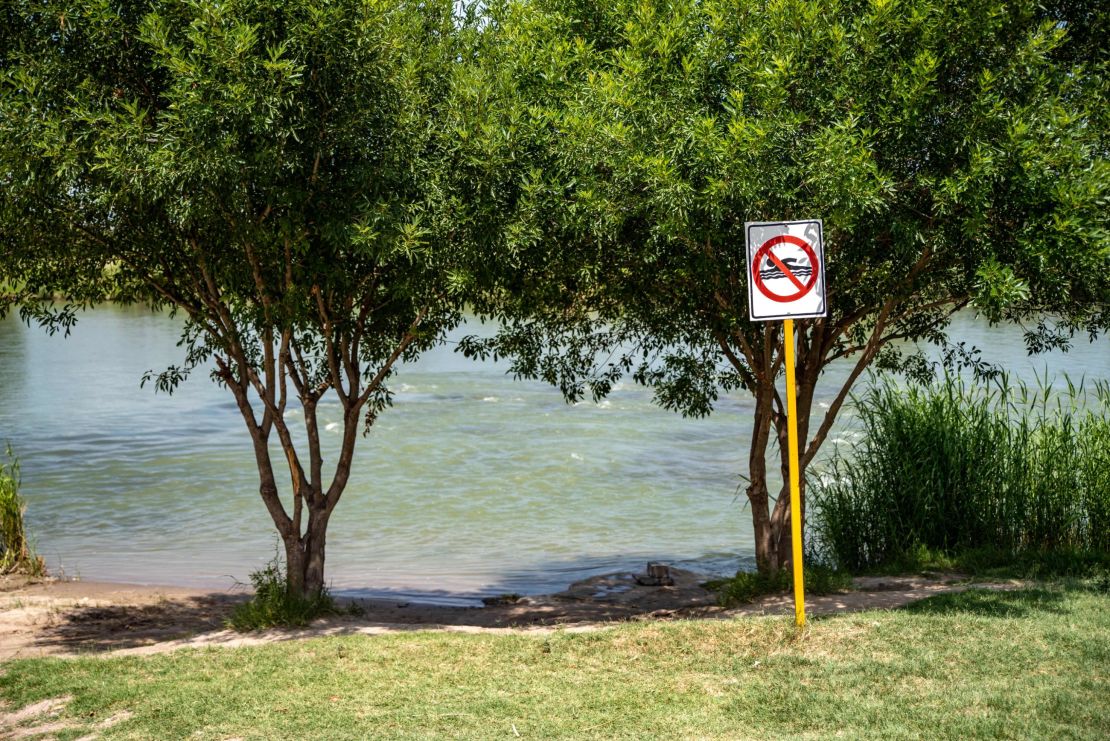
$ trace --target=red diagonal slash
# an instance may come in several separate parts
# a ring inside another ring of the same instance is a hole
[[[794,284],[800,291],[805,291],[806,287],[790,270],[771,250],[767,250],[767,254],[774,263]]]

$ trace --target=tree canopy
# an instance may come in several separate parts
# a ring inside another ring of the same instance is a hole
[[[14,306],[52,328],[70,328],[77,309],[106,295],[185,313],[184,363],[149,378],[169,390],[196,368],[214,366],[213,377],[232,392],[253,442],[262,498],[285,544],[289,583],[296,593],[319,593],[322,587],[326,525],[346,485],[358,432],[391,401],[386,381],[397,363],[439,342],[444,331],[458,323],[468,286],[482,269],[474,261],[490,205],[464,209],[481,187],[462,133],[472,122],[465,60],[477,24],[451,2],[203,0],[6,3],[0,38],[0,184],[0,283],[10,287],[0,308]],[[315,416],[318,403],[332,397],[342,406],[342,440],[335,460],[326,467]],[[290,404],[303,407],[303,429],[286,419]],[[276,467],[288,469],[288,485],[279,487]],[[271,438],[280,443],[281,460],[272,460]]]
[[[194,369],[214,364],[214,377],[232,392],[253,441],[262,497],[285,543],[291,588],[311,594],[322,588],[325,530],[349,475],[358,431],[390,402],[387,381],[397,362],[436,344],[467,307],[506,323],[497,339],[464,343],[465,352],[508,354],[519,374],[553,381],[570,397],[605,394],[623,373],[654,387],[660,404],[688,415],[708,415],[720,394],[746,390],[755,400],[748,489],[761,568],[780,568],[790,554],[788,499],[768,491],[767,452],[774,441],[786,466],[781,327],[748,321],[744,221],[824,218],[830,316],[799,322],[797,391],[804,466],[813,461],[857,378],[871,365],[923,375],[927,364],[905,341],[948,342],[943,329],[954,312],[971,305],[995,321],[1023,322],[1031,349],[1059,346],[1110,327],[1110,129],[1105,17],[1096,2],[849,0],[506,0],[466,8],[446,0],[300,0],[11,2],[0,26],[0,310],[14,306],[53,329],[70,327],[77,308],[106,296],[180,310],[186,317],[184,363],[151,379],[170,390]],[[326,396],[343,408],[342,448],[326,475],[315,410]],[[821,373],[838,359],[851,369],[820,419],[810,417]],[[290,483],[282,496],[269,445],[276,436]],[[293,402],[303,407],[304,442],[285,417]]]
[[[654,387],[659,404],[689,415],[708,415],[720,394],[746,389],[755,399],[748,488],[761,567],[778,568],[790,558],[788,497],[769,498],[766,464],[768,443],[778,442],[780,467],[786,472],[785,409],[777,383],[783,360],[781,325],[748,321],[744,221],[824,218],[830,316],[797,322],[799,425],[804,466],[812,462],[856,380],[870,365],[924,375],[928,366],[911,341],[947,344],[944,328],[955,311],[971,305],[993,321],[1023,322],[1031,349],[1065,346],[1077,332],[1094,335],[1110,326],[1110,177],[1106,51],[1087,36],[1093,5],[909,0],[775,0],[684,0],[598,4],[554,0],[497,4],[492,13],[503,45],[493,64],[505,85],[502,116],[515,124],[523,174],[511,240],[534,271],[522,275],[503,313],[509,327],[494,341],[471,340],[466,351],[509,355],[518,374],[556,382],[568,396],[604,395],[625,372]],[[852,365],[824,415],[810,419],[821,371],[837,359]],[[952,360],[977,363],[975,356],[950,345]]]

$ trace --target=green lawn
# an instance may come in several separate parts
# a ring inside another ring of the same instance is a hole
[[[10,710],[48,697],[74,696],[61,718],[83,726],[58,733],[59,739],[75,738],[106,717],[126,709],[134,716],[104,733],[105,738],[479,738],[829,738],[1110,738],[1110,595],[1073,585],[1005,593],[980,591],[932,598],[902,611],[862,613],[816,620],[801,634],[784,618],[627,624],[595,632],[503,635],[420,632],[385,636],[332,638],[240,649],[210,649],[139,658],[16,661],[3,665],[0,692]]]

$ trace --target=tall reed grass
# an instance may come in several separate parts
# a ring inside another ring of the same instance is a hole
[[[973,385],[952,376],[929,387],[898,387],[891,381],[877,382],[855,402],[864,435],[849,451],[838,450],[827,473],[810,486],[812,545],[821,556],[844,569],[863,570],[906,559],[907,555],[925,550],[942,553],[990,549],[1015,556],[1069,552],[1107,554],[1110,546],[1110,386],[1102,382],[1089,389],[1068,380],[1066,389],[1054,389],[1046,376],[1035,385],[1013,384],[1004,376],[988,385]]]
[[[20,478],[19,465],[10,448],[7,451],[7,461],[0,460],[0,574],[19,572],[35,576],[45,575],[45,564],[42,558],[34,554],[28,539],[24,521],[25,505],[19,494]]]

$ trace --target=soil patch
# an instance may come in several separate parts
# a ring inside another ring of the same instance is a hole
[[[77,729],[93,731],[82,736],[75,741],[93,741],[99,737],[98,731],[110,728],[132,717],[132,713],[126,710],[117,712],[89,726],[58,719],[62,712],[73,698],[69,695],[45,700],[30,704],[13,712],[0,712],[0,739],[41,738],[45,737],[54,738],[57,733]]]

